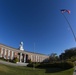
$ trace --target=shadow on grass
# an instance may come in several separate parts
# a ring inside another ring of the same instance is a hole
[[[45,73],[54,73],[64,71],[68,69],[56,68],[38,68],[41,69],[45,69]]]
[[[46,71],[44,72],[49,73],[53,73],[57,72],[64,71],[64,69],[58,68],[46,68]]]

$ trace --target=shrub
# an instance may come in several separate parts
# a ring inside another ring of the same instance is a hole
[[[34,62],[30,63],[26,66],[31,67],[36,67],[40,65],[40,63],[37,63]]]
[[[30,63],[26,66],[30,67],[33,67],[33,63]]]
[[[70,61],[67,61],[60,64],[62,65],[61,68],[65,69],[69,69],[74,67],[74,63]]]
[[[74,67],[74,63],[70,61],[64,61],[62,62],[50,63],[40,63],[42,64],[38,63],[31,63],[26,66],[30,67],[43,68],[60,68],[65,69],[69,69]],[[34,64],[35,64],[35,65],[34,66]]]
[[[19,62],[18,58],[16,57],[14,57],[13,62],[15,63]]]
[[[39,68],[57,68],[68,69],[74,67],[74,63],[70,61],[65,61],[67,62],[63,62],[51,63],[44,63],[37,66]]]

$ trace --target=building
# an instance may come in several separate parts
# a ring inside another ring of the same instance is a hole
[[[19,60],[19,62],[24,62],[25,63],[29,61],[27,60],[31,60],[33,62],[42,62],[50,57],[47,55],[37,53],[25,51],[23,47],[23,42],[21,42],[19,48],[18,49],[10,47],[11,46],[5,46],[7,45],[0,44],[0,58],[9,59],[13,60],[16,56]]]

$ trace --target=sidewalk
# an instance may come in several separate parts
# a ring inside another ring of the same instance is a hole
[[[21,62],[16,63],[12,63],[0,60],[0,63],[3,64],[13,66],[27,66],[29,64],[27,63],[19,63]]]
[[[73,75],[76,75],[76,67],[75,65]]]

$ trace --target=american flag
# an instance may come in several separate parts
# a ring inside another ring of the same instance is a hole
[[[69,14],[70,14],[70,10],[62,9],[61,11],[62,13],[67,12]]]

